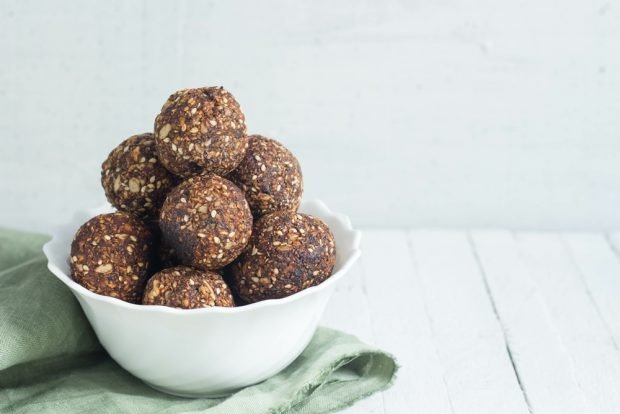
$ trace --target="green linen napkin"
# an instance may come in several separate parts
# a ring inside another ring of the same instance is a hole
[[[85,412],[118,413],[177,413],[181,412],[220,413],[326,413],[336,411],[390,385],[397,369],[396,362],[390,355],[364,344],[354,337],[331,329],[319,328],[310,344],[300,357],[282,372],[259,384],[245,388],[226,398],[212,399],[188,399],[175,397],[153,390],[122,369],[103,351],[76,301],[68,289],[48,271],[40,246],[47,240],[46,236],[4,230],[0,230],[0,413],[79,413]]]

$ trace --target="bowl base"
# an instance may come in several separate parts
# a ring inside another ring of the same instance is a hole
[[[202,398],[222,398],[227,397],[233,394],[240,389],[233,389],[229,391],[218,392],[210,393],[202,393],[198,392],[194,393],[185,393],[172,390],[155,385],[146,381],[142,381],[147,385],[152,388],[158,391],[171,395],[179,397],[191,399]]]

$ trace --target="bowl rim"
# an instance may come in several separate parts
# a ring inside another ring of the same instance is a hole
[[[298,301],[306,297],[325,291],[347,273],[360,256],[361,231],[354,229],[348,216],[341,213],[333,212],[322,200],[314,199],[302,201],[302,206],[311,205],[315,206],[322,216],[328,216],[340,222],[344,229],[353,235],[351,248],[340,269],[332,274],[329,278],[319,284],[305,289],[287,297],[275,299],[269,299],[241,306],[229,307],[211,307],[188,309],[176,308],[159,305],[146,305],[130,303],[117,298],[98,294],[87,289],[75,281],[58,266],[52,251],[55,245],[61,244],[59,233],[76,222],[77,216],[84,213],[90,215],[92,211],[111,208],[109,204],[104,204],[94,208],[79,210],[74,213],[70,220],[55,228],[49,241],[44,244],[42,249],[47,259],[47,266],[51,273],[75,293],[93,300],[99,302],[133,311],[150,313],[161,313],[181,315],[195,314],[236,314],[250,312],[264,308],[275,307]]]

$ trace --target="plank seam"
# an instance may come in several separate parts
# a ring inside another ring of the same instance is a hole
[[[507,354],[518,384],[529,412],[532,413],[531,405],[526,391],[523,385],[520,374],[514,359],[513,352],[510,346],[506,329],[497,309],[496,303],[491,291],[486,273],[481,260],[475,247],[472,236],[470,231],[467,231],[467,240],[471,250],[474,259],[482,277],[484,287],[490,301],[493,312],[501,330]]]
[[[563,234],[559,237],[563,247],[575,269],[584,288],[588,298],[593,305],[599,318],[601,321],[603,326],[611,339],[615,349],[620,352],[620,348],[617,342],[612,330],[602,312],[599,305],[591,291],[590,287],[581,268],[576,260],[572,250],[567,243]],[[616,255],[615,251],[613,255]]]
[[[431,338],[434,348],[435,354],[442,367],[442,371],[441,376],[451,413],[454,414],[455,412],[452,400],[445,376],[445,368],[440,353],[438,352],[436,340],[436,332],[434,326],[433,320],[428,310],[426,302],[423,288],[420,296],[423,300],[423,307],[427,321],[428,321],[429,327],[431,334]],[[406,233],[407,249],[408,247],[410,261],[413,269],[417,274],[420,274],[418,265],[415,259],[415,255],[411,237],[408,233]]]
[[[578,378],[575,370],[576,364],[575,358],[569,350],[564,338],[561,333],[555,325],[552,314],[548,307],[544,293],[540,291],[540,296],[545,314],[545,316],[549,321],[561,345],[564,352],[568,357],[571,363],[570,370],[573,379],[580,392],[584,405],[588,411],[588,414],[592,412],[591,404],[588,397],[584,391],[582,383]],[[524,262],[531,274],[532,270],[530,265],[527,261],[524,253],[522,249],[519,245],[519,235],[512,230],[511,234],[518,247],[517,252],[519,256]],[[530,279],[535,286],[539,289],[537,280],[530,278]]]
[[[609,233],[604,233],[604,237],[611,250],[619,262],[620,260],[620,251],[612,239],[611,234]]]

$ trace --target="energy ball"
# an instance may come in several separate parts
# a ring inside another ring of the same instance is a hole
[[[249,303],[270,299],[286,297],[314,285],[318,285],[330,276],[335,263],[336,254],[334,237],[328,226],[321,220],[312,216],[288,211],[279,211],[264,216],[255,223],[251,239],[246,250],[230,267],[233,287],[240,298]]]
[[[157,273],[150,278],[145,289],[142,303],[146,305],[160,305],[178,308],[190,309],[216,306],[229,307],[235,306],[231,291],[220,275],[214,272],[197,270],[189,267],[180,266],[163,270]]]
[[[182,264],[204,270],[219,269],[233,261],[247,245],[252,231],[253,217],[242,191],[229,181],[216,175],[202,175],[188,179],[170,192],[161,209],[159,224],[163,235],[163,243],[174,251],[177,260]]]
[[[245,153],[247,145],[245,118],[235,98],[222,87],[205,87],[178,91],[169,97],[155,121],[155,130],[157,150],[162,164],[169,170],[178,176],[187,177],[197,175],[203,172],[223,175],[231,171],[239,164]]]
[[[248,139],[248,150],[238,167],[228,177],[245,192],[246,198],[255,217],[261,216],[279,210],[289,210],[296,211],[300,203],[303,190],[303,179],[301,169],[298,161],[294,155],[278,141],[258,135],[250,135]]]
[[[96,293],[117,298],[128,302],[139,303],[142,297],[143,289],[149,274],[153,243],[152,236],[146,225],[126,212],[117,212],[99,215],[91,219],[79,228],[72,242],[70,263],[72,276],[74,280],[86,288]]]
[[[167,194],[176,182],[175,178],[158,160],[155,149],[155,139],[152,133],[139,134],[128,138],[112,151],[102,165],[101,182],[108,200],[117,209],[131,213],[142,219],[149,220],[158,217],[159,210]]]

